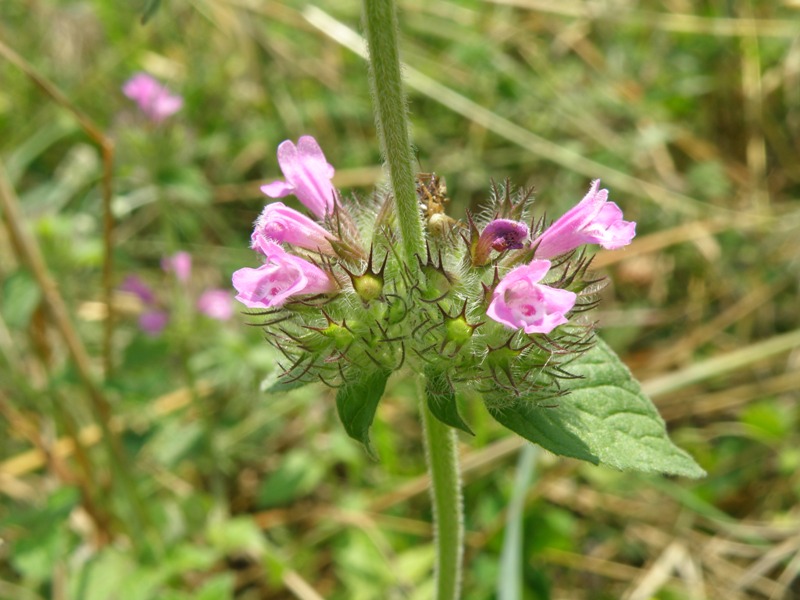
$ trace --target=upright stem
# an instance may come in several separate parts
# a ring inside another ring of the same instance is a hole
[[[425,236],[416,192],[414,159],[408,131],[407,105],[402,85],[399,55],[397,15],[394,0],[364,0],[364,19],[369,51],[370,78],[377,125],[385,161],[388,167],[395,200],[404,256],[409,269],[417,270],[417,256],[425,255]],[[459,597],[463,538],[463,512],[455,430],[442,423],[430,413],[425,398],[424,379],[420,378],[419,387],[428,469],[431,480],[436,550],[437,548],[436,573],[437,600],[455,600]]]
[[[435,529],[436,559],[436,600],[455,600],[459,598],[463,541],[463,503],[457,451],[457,439],[455,429],[444,424],[431,414],[424,399],[424,390],[422,390],[420,406],[425,435],[426,455],[431,483]]]
[[[391,183],[394,194],[404,254],[409,268],[415,271],[417,263],[416,255],[424,256],[425,249],[422,222],[416,193],[414,159],[408,131],[407,103],[402,85],[400,66],[396,9],[394,0],[364,0],[364,17],[369,53],[370,79],[377,126],[385,161],[389,169]]]

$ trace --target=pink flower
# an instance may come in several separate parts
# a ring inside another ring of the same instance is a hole
[[[165,311],[157,310],[151,310],[141,314],[138,321],[139,323],[139,327],[146,333],[152,336],[155,336],[161,333],[166,326],[169,320],[169,316]]]
[[[328,239],[334,239],[333,235],[309,218],[295,210],[287,207],[283,203],[277,202],[266,205],[263,211],[257,220],[251,239],[253,249],[259,250],[261,244],[269,240],[291,244],[298,247],[330,255],[335,255]]]
[[[159,82],[147,73],[137,73],[124,84],[122,89],[125,96],[135,101],[144,114],[153,122],[158,123],[180,110],[183,104],[183,98],[172,94]]]
[[[522,249],[524,240],[528,237],[528,227],[524,223],[506,219],[495,219],[486,226],[481,234],[478,243],[490,245],[492,249],[501,252],[510,249]]]
[[[534,260],[530,264],[517,267],[506,274],[493,291],[492,300],[487,310],[487,315],[494,320],[512,329],[524,329],[525,333],[549,333],[557,326],[567,322],[566,313],[573,308],[577,295],[571,291],[554,288],[538,283],[549,270],[551,263],[546,260]]]
[[[477,242],[471,246],[472,260],[474,265],[484,265],[488,260],[492,249],[498,252],[503,252],[507,250],[523,248],[523,242],[528,238],[529,229],[524,223],[507,219],[495,219],[488,224],[478,238]],[[470,219],[471,226],[474,227]]]
[[[197,301],[197,309],[202,313],[214,319],[222,321],[228,320],[233,314],[233,304],[231,294],[227,289],[210,289],[203,292]]]
[[[191,255],[187,252],[181,251],[170,257],[163,257],[161,263],[162,269],[166,272],[173,272],[178,280],[183,283],[188,282],[191,274],[192,260]]]
[[[136,275],[128,275],[122,283],[119,288],[122,291],[130,293],[136,296],[146,305],[151,305],[155,304],[155,297],[151,288],[146,284]]]
[[[635,234],[636,223],[622,220],[622,212],[616,204],[608,201],[608,189],[598,190],[601,181],[595,180],[586,196],[575,206],[554,223],[532,243],[536,248],[536,258],[551,258],[570,251],[584,244],[595,243],[606,249],[617,249],[630,243]]]
[[[233,285],[239,293],[235,298],[249,308],[263,308],[280,307],[290,298],[298,295],[328,293],[336,290],[336,285],[322,269],[299,257],[286,253],[277,243],[266,241],[258,246],[265,255],[268,261],[258,269],[244,268],[235,271],[232,278]]]
[[[271,198],[281,198],[292,194],[318,218],[323,219],[326,214],[332,213],[335,205],[336,192],[331,182],[335,169],[329,164],[316,140],[310,136],[301,136],[296,146],[291,140],[286,140],[279,145],[277,153],[278,161],[286,181],[277,180],[261,187],[261,191]]]

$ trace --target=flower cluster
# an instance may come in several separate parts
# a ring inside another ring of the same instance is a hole
[[[277,201],[267,205],[256,221],[250,246],[264,258],[261,267],[241,269],[232,274],[238,300],[260,317],[268,341],[283,354],[281,385],[290,387],[317,380],[336,387],[398,369],[405,363],[456,390],[475,386],[490,406],[521,397],[537,400],[559,394],[559,379],[569,377],[568,361],[592,344],[592,326],[575,317],[594,305],[593,282],[586,277],[590,259],[581,247],[593,243],[612,250],[629,244],[635,233],[635,223],[622,220],[622,212],[596,180],[583,200],[549,226],[532,216],[532,192],[497,185],[481,216],[468,215],[465,223],[445,215],[448,200],[443,182],[434,174],[419,174],[417,188],[421,214],[426,224],[426,251],[411,266],[402,260],[392,195],[385,192],[365,201],[343,198],[331,182],[334,171],[314,138],[305,135],[296,144],[286,140],[278,147],[278,161],[285,178],[260,188],[273,199],[293,195],[310,212],[310,216]]]
[[[138,320],[140,329],[150,336],[159,336],[169,323],[170,319],[169,312],[162,306],[152,288],[136,275],[130,275],[122,282],[119,289],[132,295],[140,301],[143,308]],[[218,321],[228,321],[233,314],[233,301],[229,289],[209,288],[203,290],[196,299],[195,307],[198,312]],[[161,266],[166,273],[173,275],[180,287],[186,289],[190,288],[192,265],[192,257],[188,252],[180,251],[173,255],[162,257]]]

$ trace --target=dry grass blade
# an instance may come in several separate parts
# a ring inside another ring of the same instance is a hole
[[[588,19],[637,26],[644,26],[657,30],[715,36],[747,37],[754,33],[761,36],[792,38],[797,34],[797,25],[790,20],[747,19],[703,17],[695,15],[670,12],[659,12],[636,9],[625,10],[615,6],[614,10],[609,10],[602,4],[593,5],[587,2],[577,2],[573,1],[553,3],[546,0],[488,0],[492,3],[513,6],[530,10],[563,16]]]
[[[151,422],[156,419],[172,413],[190,404],[193,398],[193,392],[186,387],[157,398],[153,401],[149,409],[138,416],[146,422]],[[44,466],[46,462],[46,455],[39,450],[30,450],[0,462],[0,476],[5,475],[16,477],[32,472]],[[90,425],[81,429],[78,434],[80,441],[84,446],[89,447],[97,443],[101,438],[101,429],[96,425]],[[52,451],[53,455],[63,459],[73,455],[75,440],[66,437],[58,440],[53,446]],[[212,387],[204,381],[196,384],[194,392],[198,398],[207,397],[212,391]],[[118,432],[134,424],[115,416],[111,421],[110,426],[113,431]]]
[[[656,396],[671,392],[697,382],[734,371],[772,357],[772,356],[790,351],[800,346],[800,330],[796,330],[746,347],[702,362],[696,363],[682,370],[648,380],[643,385],[644,391],[651,396]]]
[[[102,191],[103,207],[103,237],[104,243],[103,284],[104,300],[108,308],[107,318],[105,322],[103,359],[104,363],[104,372],[107,377],[112,373],[112,350],[114,323],[114,317],[112,304],[113,286],[113,277],[114,219],[112,211],[114,143],[87,115],[80,110],[52,83],[40,74],[31,64],[0,40],[0,55],[16,66],[47,95],[54,101],[72,114],[88,137],[96,143],[101,151],[103,166]]]
[[[673,540],[628,591],[622,596],[622,600],[648,600],[673,578],[673,572],[677,570],[680,563],[684,562],[688,554],[686,547],[679,540]],[[704,593],[702,596],[692,595],[693,600],[700,600],[705,597]]]

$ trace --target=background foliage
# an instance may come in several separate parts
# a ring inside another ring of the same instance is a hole
[[[392,378],[371,437],[381,462],[373,463],[337,423],[331,391],[315,386],[290,393],[263,393],[276,374],[275,357],[244,318],[215,322],[194,309],[201,289],[227,285],[233,269],[257,263],[247,244],[251,223],[265,202],[258,185],[279,175],[273,151],[281,140],[313,133],[337,169],[337,187],[363,194],[382,180],[364,64],[326,17],[357,29],[358,2],[281,3],[268,0],[183,0],[119,3],[100,0],[5,0],[0,7],[0,193],[18,197],[21,215],[4,210],[0,242],[0,598],[428,598],[433,557],[420,430],[407,377]],[[800,44],[797,2],[648,1],[406,0],[399,3],[419,169],[446,176],[454,216],[486,199],[491,178],[536,186],[541,207],[554,217],[581,198],[591,178],[600,177],[640,233],[629,250],[598,256],[594,265],[611,275],[598,318],[604,338],[621,353],[659,406],[674,437],[710,474],[699,482],[622,473],[527,451],[467,397],[462,408],[477,435],[462,437],[467,535],[465,598],[800,598],[798,375],[800,335],[798,240],[800,229]],[[147,123],[119,87],[140,69],[157,76],[187,101],[182,111],[158,127]],[[113,336],[108,340],[107,294],[133,273],[154,286],[171,322],[161,336],[150,337],[136,327],[142,307],[128,294],[113,292]],[[112,272],[104,285],[110,229],[104,225],[103,152],[76,109],[114,146]],[[191,251],[195,262],[191,282],[182,286],[160,268],[161,257]],[[18,230],[29,231],[56,286],[43,292]],[[72,326],[89,360],[85,371],[63,337]],[[66,305],[67,325],[52,317],[54,296]]]

